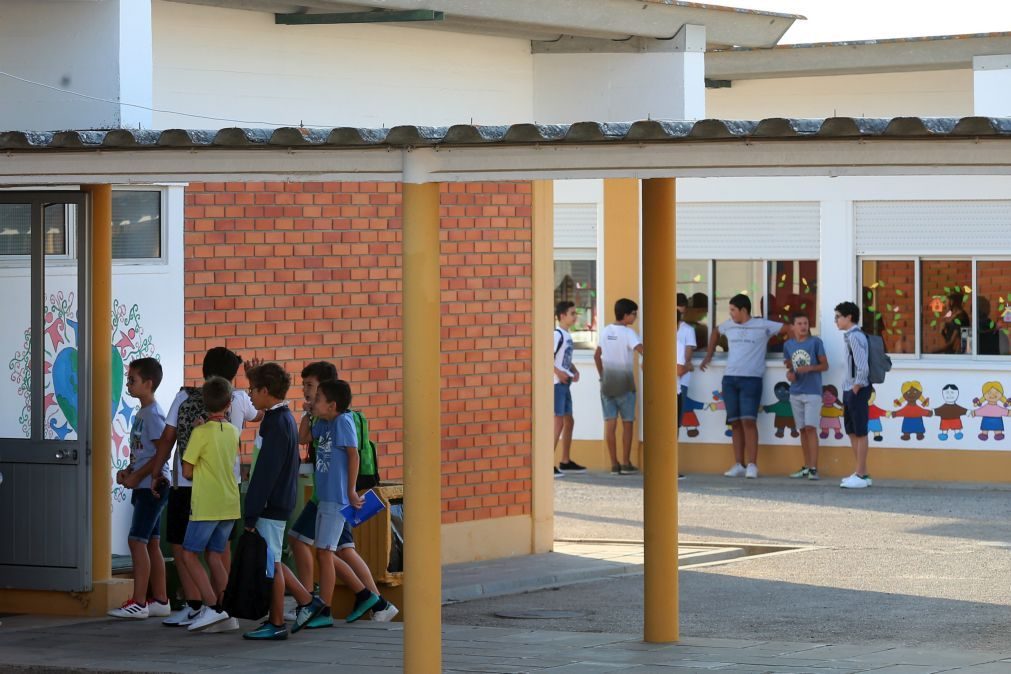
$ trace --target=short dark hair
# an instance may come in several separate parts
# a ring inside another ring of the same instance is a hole
[[[802,318],[810,320],[809,316],[805,312],[801,311],[795,311],[790,314],[790,322],[795,323],[798,319]]]
[[[232,385],[227,379],[217,376],[211,376],[205,382],[202,387],[202,395],[205,407],[209,413],[216,413],[224,411],[230,405],[232,397]]]
[[[239,355],[225,347],[213,347],[207,351],[203,359],[202,370],[205,379],[215,376],[222,377],[230,382],[234,379],[243,360]]]
[[[859,309],[855,303],[848,301],[837,304],[834,311],[843,316],[848,316],[854,324],[858,324],[860,319],[860,313]]]
[[[787,382],[779,381],[774,386],[774,392],[781,392],[785,390],[789,391],[791,385]]]
[[[676,307],[688,306],[688,299],[685,293],[678,292],[676,295]]]
[[[161,364],[157,359],[150,357],[146,357],[130,361],[128,369],[136,372],[142,380],[153,382],[152,391],[157,390],[163,378],[163,370]]]
[[[943,391],[952,390],[958,392],[959,392],[959,389],[957,385],[949,383],[942,387],[942,393]]]
[[[615,304],[614,308],[616,320],[622,320],[627,315],[638,311],[638,305],[632,300],[625,298],[620,298]]]
[[[328,402],[335,403],[340,414],[346,412],[350,409],[352,398],[351,387],[347,381],[338,379],[321,382],[318,391]]]
[[[571,301],[561,301],[556,304],[555,309],[555,318],[558,319],[566,313],[567,313],[569,309],[575,306],[575,303]]]
[[[752,304],[750,299],[747,295],[741,294],[736,294],[729,300],[729,304],[741,310],[745,310],[750,314],[752,310]]]
[[[677,317],[677,321],[680,322],[682,321],[682,313],[680,309],[676,310]]]
[[[266,389],[269,395],[277,399],[284,399],[288,392],[291,382],[291,377],[280,364],[270,362],[259,366],[252,370],[247,374],[251,387],[257,389]]]
[[[303,380],[308,377],[312,377],[316,379],[318,383],[338,378],[338,371],[336,367],[333,363],[326,361],[316,361],[308,364],[303,368],[300,375]]]

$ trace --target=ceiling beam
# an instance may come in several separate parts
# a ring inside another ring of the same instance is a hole
[[[397,11],[376,10],[357,12],[345,12],[316,14],[306,13],[275,13],[275,23],[281,25],[320,25],[409,22],[444,21],[444,13],[440,11],[422,9]]]

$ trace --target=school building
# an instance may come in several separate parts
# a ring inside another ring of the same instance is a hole
[[[409,539],[430,541],[406,557],[417,578],[438,578],[438,564],[548,551],[553,540],[549,335],[553,301],[571,296],[583,311],[576,342],[587,347],[618,296],[639,298],[650,357],[643,372],[647,521],[647,583],[665,583],[647,607],[647,639],[676,639],[676,574],[669,572],[676,540],[676,440],[672,430],[673,295],[687,293],[700,334],[724,314],[726,297],[746,289],[771,316],[803,303],[839,363],[842,343],[828,328],[835,303],[870,289],[866,309],[887,333],[896,364],[877,401],[889,411],[907,379],[922,382],[920,408],[941,403],[943,385],[956,382],[965,409],[1001,369],[989,322],[979,326],[976,294],[985,292],[997,333],[1004,331],[1000,236],[1007,182],[1006,120],[955,110],[933,120],[914,110],[802,120],[786,113],[756,123],[709,120],[731,94],[796,74],[711,71],[710,59],[770,52],[797,17],[650,1],[471,3],[314,3],[333,12],[298,14],[279,3],[69,1],[5,3],[0,55],[10,68],[0,78],[0,174],[6,314],[0,345],[9,351],[10,384],[1,388],[0,449],[0,609],[100,613],[122,598],[123,587],[110,579],[109,558],[123,545],[130,506],[110,485],[133,409],[121,382],[124,361],[157,354],[167,370],[159,395],[164,407],[179,384],[197,381],[202,351],[216,344],[284,363],[293,374],[309,359],[335,360],[371,421],[385,480],[406,482]],[[963,437],[939,442],[932,417],[923,438],[898,439],[900,419],[889,419],[870,463],[875,476],[979,480],[1004,466],[1003,436],[979,439],[976,419],[965,414]],[[723,471],[730,460],[718,409],[698,408],[699,434],[680,443],[683,471]],[[577,386],[577,460],[601,466],[599,407],[592,375]],[[409,565],[405,584],[414,653],[438,626],[438,587],[412,585]],[[972,330],[958,326],[959,353],[931,354],[950,317],[934,306],[961,283]],[[771,437],[771,416],[762,426],[764,473],[796,468],[791,439]],[[692,399],[718,408],[719,363],[693,382]],[[830,437],[824,472],[842,471],[843,447]],[[979,69],[974,102],[1006,71]],[[773,356],[766,387],[771,406],[778,367]],[[805,78],[858,77],[828,71]]]

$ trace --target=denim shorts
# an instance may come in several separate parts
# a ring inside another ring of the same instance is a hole
[[[235,520],[215,521],[196,521],[191,519],[188,524],[182,548],[190,552],[201,553],[205,551],[217,553],[223,553],[228,545],[229,536],[235,524]]]
[[[571,385],[567,383],[554,383],[554,416],[572,416],[573,412],[573,408],[571,392]]]
[[[620,414],[621,419],[626,422],[634,422],[636,413],[636,391],[631,391],[617,397],[609,397],[601,394],[601,399],[603,414],[603,418],[606,420],[616,419]]]
[[[316,535],[314,545],[317,549],[326,549],[335,551],[343,547],[348,547],[344,534],[346,528],[350,535],[350,529],[340,511],[341,505],[334,502],[319,502],[316,524]],[[353,547],[353,538],[350,546]],[[343,539],[345,545],[341,545]]]
[[[852,390],[845,390],[843,396],[844,416],[844,425],[846,434],[858,437],[868,436],[869,402],[871,387],[863,386],[857,394],[853,394]]]
[[[298,517],[289,530],[288,537],[311,546],[314,542],[315,538],[317,514],[318,510],[316,502],[310,500],[306,503]]]
[[[130,500],[133,507],[131,524],[128,535],[129,540],[137,541],[147,544],[151,539],[160,537],[161,514],[167,502],[169,490],[163,489],[160,496],[155,496],[152,489],[134,489]]]
[[[274,570],[274,565],[282,562],[282,555],[283,541],[286,522],[282,520],[276,520],[260,517],[255,521],[255,529],[265,541],[267,545],[268,556],[267,565],[267,573],[269,577],[273,578]]]
[[[740,420],[757,420],[757,414],[761,399],[762,391],[762,378],[725,375],[722,381],[722,392],[726,409],[726,419],[727,423]]]

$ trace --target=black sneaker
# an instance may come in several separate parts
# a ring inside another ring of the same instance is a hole
[[[622,474],[633,474],[639,472],[638,468],[633,465],[629,463],[630,464],[622,464],[621,469]]]
[[[575,462],[570,460],[570,461],[561,463],[559,467],[563,472],[568,473],[584,473],[587,471],[586,467],[580,465]]]
[[[561,478],[565,476],[565,473],[561,471],[558,467],[554,467],[554,478]]]
[[[622,474],[622,470],[620,464],[613,464],[610,471],[612,475],[620,475]]]

